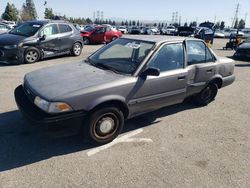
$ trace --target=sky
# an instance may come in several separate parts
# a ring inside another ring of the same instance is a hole
[[[246,14],[248,13],[247,17],[246,26],[250,28],[250,0],[204,0],[139,0],[76,0],[47,0],[47,7],[52,8],[54,12],[71,17],[89,17],[93,20],[93,12],[99,10],[104,12],[104,19],[114,18],[127,20],[134,19],[132,20],[155,21],[172,21],[172,12],[178,12],[178,15],[181,16],[181,23],[187,22],[198,21],[198,23],[205,21],[225,21],[227,26],[232,26],[232,20],[234,16],[237,4],[238,2],[240,5],[239,14],[239,18],[245,19]],[[8,1],[13,4],[20,10],[25,0],[0,0],[0,14],[2,14]],[[43,19],[45,9],[43,0],[33,0],[40,19]]]

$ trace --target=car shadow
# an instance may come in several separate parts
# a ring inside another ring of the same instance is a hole
[[[248,64],[235,64],[236,67],[250,67],[250,63]]]
[[[46,160],[55,156],[59,156],[86,150],[94,147],[94,146],[84,141],[83,137],[77,136],[66,136],[62,134],[56,134],[59,132],[54,132],[49,134],[41,128],[29,126],[27,122],[23,119],[21,114],[17,111],[13,111],[0,114],[0,172],[17,168],[31,164],[41,161]],[[185,102],[184,104],[175,105],[150,113],[128,120],[125,124],[123,132],[124,133],[140,128],[152,125],[158,122],[157,119],[163,117],[167,116],[190,109],[196,108],[195,106]]]

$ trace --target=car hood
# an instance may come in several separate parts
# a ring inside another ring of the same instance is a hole
[[[127,77],[127,76],[114,73],[110,71],[106,71],[95,67],[83,62],[79,62],[75,63],[71,63],[64,65],[55,66],[34,71],[25,75],[24,81],[24,85],[36,96],[40,96],[40,97],[49,101],[52,101],[61,96],[65,96],[66,95],[77,91],[86,89],[92,87],[98,86],[112,82]]]
[[[1,34],[0,37],[0,45],[10,45],[17,44],[21,41],[27,37],[19,35],[15,35],[8,33],[3,33],[5,34]]]
[[[238,48],[239,49],[250,49],[250,43],[245,43],[241,44]]]

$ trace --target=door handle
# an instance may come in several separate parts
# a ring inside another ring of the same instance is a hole
[[[212,73],[213,69],[209,69],[205,71],[208,73]]]
[[[177,80],[185,80],[186,76],[181,76],[177,78],[179,79]]]

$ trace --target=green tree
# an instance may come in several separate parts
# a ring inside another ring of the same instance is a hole
[[[188,25],[186,21],[184,24],[184,27],[187,27]]]
[[[44,16],[45,14],[44,18],[45,16],[45,19],[54,19],[55,15],[54,16],[52,8],[45,8]]]
[[[238,27],[238,29],[244,29],[245,27],[245,22],[242,18],[239,22]]]
[[[216,28],[214,29],[219,29],[220,27],[220,22],[217,22],[214,27]]]
[[[133,20],[132,23],[133,27],[134,26],[136,25],[136,21]]]
[[[225,22],[223,21],[221,21],[220,26],[220,30],[223,30],[225,27]]]
[[[3,14],[2,15],[2,19],[9,21],[17,21],[18,19],[18,11],[15,6],[14,4],[7,3],[7,5]]]
[[[87,24],[92,24],[93,23],[91,19],[90,18],[86,18],[86,20],[85,20]]]
[[[139,28],[140,24],[139,20],[138,19],[136,26],[137,25]]]
[[[26,21],[29,20],[37,19],[37,13],[35,8],[35,4],[34,4],[33,0],[26,0],[26,3],[23,4],[21,15],[22,20]]]

